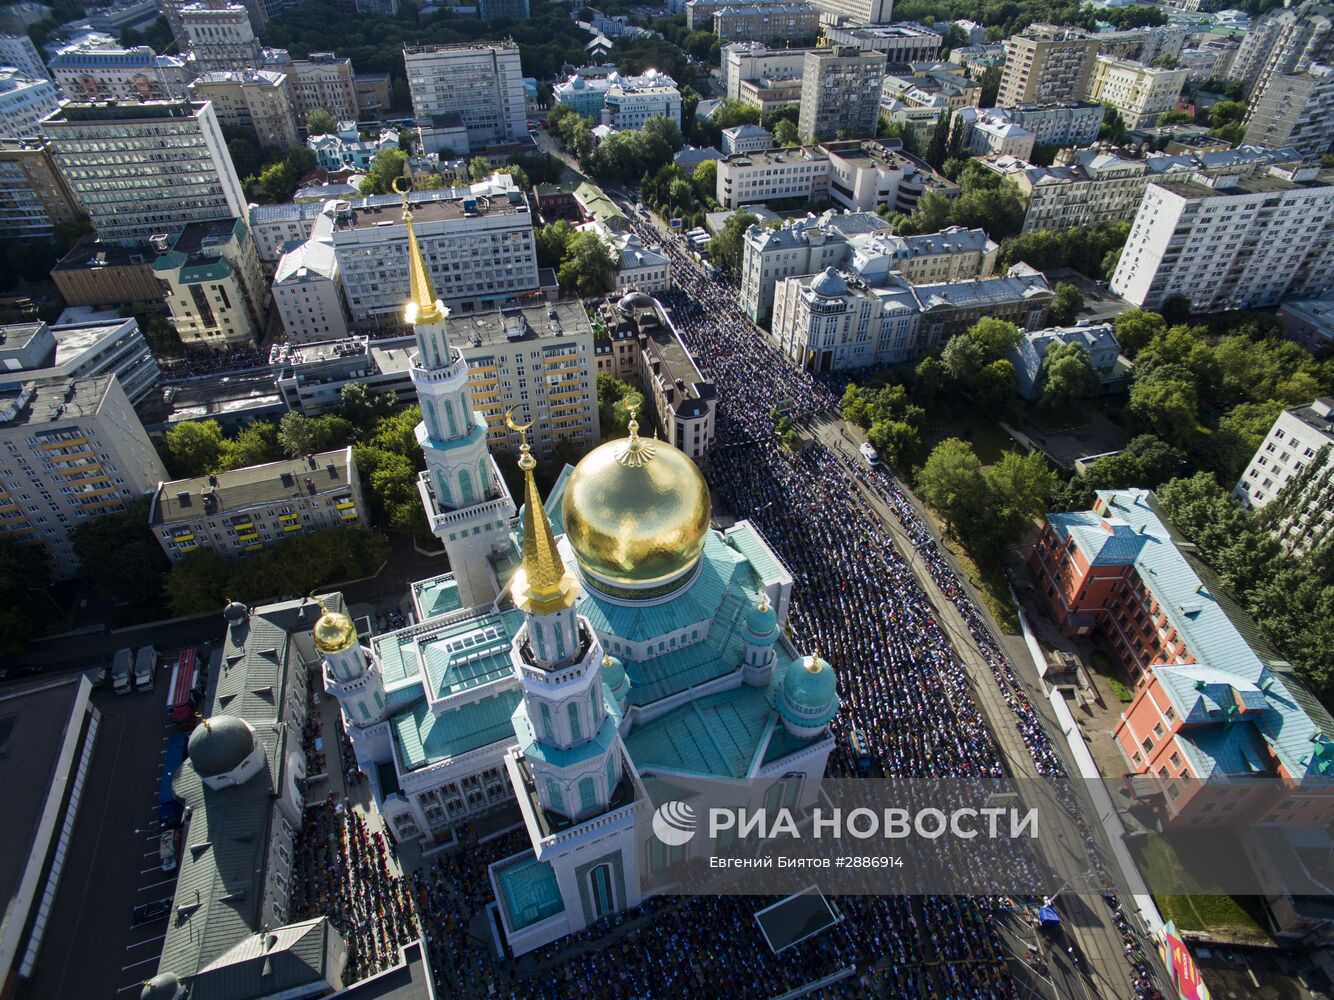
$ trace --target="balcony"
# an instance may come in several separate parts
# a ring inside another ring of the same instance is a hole
[[[428,369],[422,366],[419,353],[412,354],[410,375],[413,383],[440,383],[449,381],[462,375],[466,376],[468,365],[462,355],[456,352],[456,358],[448,367],[441,369]]]

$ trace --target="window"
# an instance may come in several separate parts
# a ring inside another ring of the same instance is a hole
[[[567,714],[571,738],[573,742],[582,739],[582,730],[578,702],[571,701],[567,707]]]
[[[1165,730],[1161,723],[1156,723],[1153,729],[1154,736],[1157,738],[1161,738],[1164,734]]]
[[[551,740],[553,733],[553,725],[549,706],[545,703],[540,703],[540,712],[542,728],[542,739]]]
[[[579,783],[580,812],[586,812],[595,808],[597,804],[596,786],[593,777],[583,777]]]
[[[546,781],[547,799],[553,809],[563,812],[565,808],[563,798],[563,794],[559,785],[553,779],[549,778]]]
[[[1151,752],[1153,745],[1153,741],[1151,737],[1146,737],[1142,742],[1142,747],[1145,753]]]

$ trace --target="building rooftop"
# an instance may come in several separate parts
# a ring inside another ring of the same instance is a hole
[[[93,416],[99,411],[115,376],[109,372],[80,379],[54,379],[0,384],[0,429],[24,426],[34,427],[55,422]]]
[[[150,513],[150,524],[157,525],[231,515],[258,506],[276,503],[297,497],[319,495],[348,488],[351,467],[349,447],[320,453],[310,457],[262,464],[210,475],[160,484]]]
[[[164,120],[188,120],[198,117],[207,102],[183,100],[159,100],[138,102],[109,100],[90,103],[66,103],[42,122],[44,126],[71,124],[81,122],[119,121],[126,122],[158,122]]]
[[[515,189],[511,197],[493,197],[468,195],[447,200],[426,200],[416,203],[410,202],[414,224],[419,228],[427,223],[456,220],[470,217],[527,214],[528,206],[521,192]],[[363,199],[350,203],[350,210],[337,216],[335,222],[335,231],[344,232],[402,225],[402,200],[400,195],[379,203],[376,199]]]
[[[339,1000],[419,1000],[436,1000],[433,971],[429,959],[429,953],[423,946],[421,940],[415,940],[400,948],[400,962],[384,971],[359,981],[336,994]]]
[[[868,39],[911,38],[933,36],[938,38],[942,37],[938,33],[919,24],[908,22],[901,22],[886,25],[842,26],[837,30],[850,33],[855,37]]]
[[[1334,400],[1329,397],[1319,397],[1309,405],[1292,408],[1287,411],[1313,429],[1319,431],[1330,441],[1334,443]]]
[[[155,253],[145,244],[129,245],[99,240],[94,237],[83,237],[55,266],[52,271],[71,271],[92,268],[127,266],[151,266]]]
[[[533,341],[592,333],[591,323],[582,305],[575,300],[520,307],[507,307],[494,311],[467,315],[455,314],[448,317],[446,331],[450,343],[460,347],[510,344],[519,341]]]

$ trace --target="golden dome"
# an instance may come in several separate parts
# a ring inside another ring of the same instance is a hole
[[[615,585],[644,588],[676,578],[692,566],[701,554],[710,525],[711,505],[707,484],[695,464],[681,451],[664,441],[640,439],[632,412],[629,438],[604,443],[584,457],[569,476],[563,494],[563,520],[565,533],[582,568],[594,576]]]
[[[336,653],[344,651],[354,644],[357,638],[356,628],[351,618],[344,613],[326,610],[313,629],[314,645],[320,653]]]

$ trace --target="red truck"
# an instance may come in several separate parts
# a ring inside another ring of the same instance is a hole
[[[200,664],[197,649],[188,646],[180,654],[177,662],[173,669],[168,689],[168,701],[167,708],[173,721],[180,727],[187,730],[192,729],[195,724],[197,707],[202,689]]]

